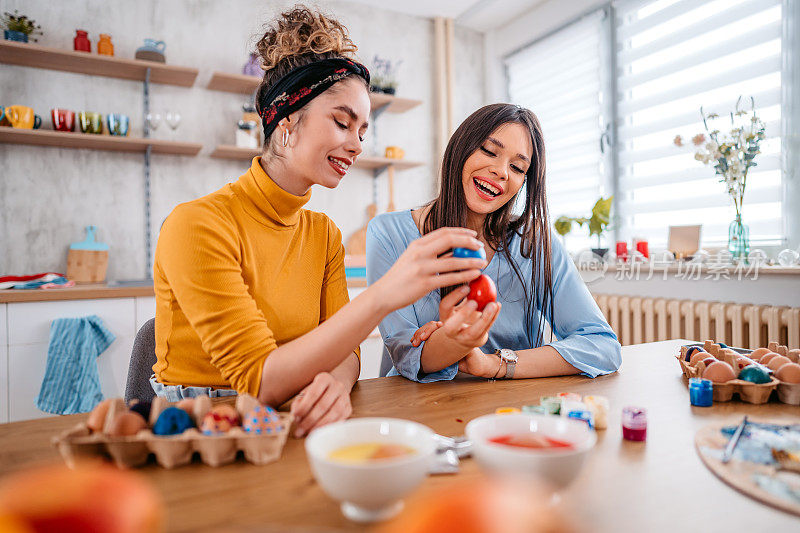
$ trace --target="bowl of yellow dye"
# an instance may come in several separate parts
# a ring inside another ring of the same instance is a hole
[[[359,522],[371,522],[385,520],[400,512],[403,506],[402,498],[419,485],[425,477],[435,457],[436,447],[433,431],[424,425],[407,420],[386,418],[356,418],[321,427],[311,432],[304,443],[313,475],[326,494],[341,503],[342,512],[347,518]]]

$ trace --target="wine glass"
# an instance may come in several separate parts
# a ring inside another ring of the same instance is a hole
[[[147,113],[145,119],[148,125],[149,129],[153,130],[153,131],[157,130],[160,124],[162,116],[158,113]]]
[[[177,129],[181,121],[181,116],[178,112],[172,111],[166,111],[165,116],[165,120],[169,127],[174,131]]]

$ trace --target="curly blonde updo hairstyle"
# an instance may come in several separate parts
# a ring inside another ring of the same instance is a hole
[[[270,24],[257,44],[257,50],[260,57],[264,75],[256,93],[256,105],[258,113],[261,114],[260,96],[285,75],[296,68],[320,60],[339,57],[354,58],[357,47],[350,38],[347,28],[337,20],[302,5],[297,5],[292,9],[281,14]]]

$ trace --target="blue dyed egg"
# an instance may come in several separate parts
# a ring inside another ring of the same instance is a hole
[[[738,379],[758,384],[770,383],[771,379],[770,375],[761,367],[754,365],[750,365],[743,368],[739,374]]]
[[[153,427],[153,434],[165,436],[181,434],[186,430],[195,426],[194,422],[189,414],[182,409],[175,407],[168,407],[160,414]]]
[[[453,248],[453,258],[474,258],[486,260],[486,255],[484,249],[474,250],[467,248]]]

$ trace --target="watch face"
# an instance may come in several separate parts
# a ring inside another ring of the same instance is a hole
[[[501,349],[501,358],[506,361],[508,362],[512,362],[516,363],[518,359],[518,355],[512,350],[507,349],[503,349],[502,351]]]

